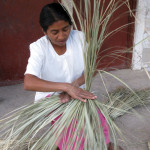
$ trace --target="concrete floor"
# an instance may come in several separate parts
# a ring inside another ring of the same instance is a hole
[[[142,116],[141,118],[130,114],[126,114],[121,117],[117,118],[115,122],[119,127],[122,130],[125,140],[120,142],[120,146],[121,144],[125,150],[148,150],[147,142],[150,141],[150,111],[147,109],[150,109],[150,105],[148,105],[147,108],[141,107],[136,108],[137,112]],[[23,86],[23,84],[19,84],[17,85],[0,87],[0,117],[17,108],[26,104],[33,102],[34,98],[34,92],[24,91]],[[122,69],[124,70],[120,70],[109,72],[111,73],[119,78],[123,81],[129,86],[133,89],[141,89],[150,88],[150,81],[148,77],[144,71],[133,71],[129,69]],[[92,91],[94,91],[99,97],[101,100],[101,94],[105,93],[104,87],[101,80],[99,75],[97,75],[94,79],[92,86]],[[113,78],[108,75],[102,75],[108,91],[110,91],[118,87],[123,86],[120,82]]]

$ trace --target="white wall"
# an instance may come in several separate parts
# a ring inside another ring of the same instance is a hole
[[[150,67],[150,37],[149,39],[150,33],[150,0],[138,0],[137,7],[135,27],[134,42],[135,47],[133,49],[132,69],[135,70],[139,70],[145,67]]]

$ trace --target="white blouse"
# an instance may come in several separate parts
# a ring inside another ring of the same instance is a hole
[[[66,43],[66,51],[63,55],[59,55],[57,54],[47,36],[44,36],[39,39],[31,44],[30,45],[30,55],[27,66],[25,74],[31,74],[36,76],[39,78],[49,81],[58,82],[62,82],[71,83],[82,75],[84,70],[83,52],[84,46],[84,36],[82,32],[80,31],[75,30],[71,30],[70,34]],[[53,94],[53,92],[36,92],[35,99],[35,101],[45,97],[49,94]]]

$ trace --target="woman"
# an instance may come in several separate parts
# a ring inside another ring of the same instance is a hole
[[[27,90],[36,91],[35,101],[36,101],[47,96],[49,96],[55,92],[59,95],[61,103],[67,103],[71,98],[80,100],[86,103],[86,99],[96,99],[97,97],[91,93],[86,91],[82,89],[84,82],[84,75],[83,73],[84,69],[83,56],[82,51],[84,44],[84,36],[82,31],[71,30],[72,22],[68,13],[60,4],[56,3],[52,3],[44,6],[40,14],[40,24],[42,28],[45,35],[30,45],[30,56],[25,74],[24,85],[24,89]],[[113,147],[110,144],[108,130],[105,119],[99,111],[99,115],[104,129],[106,142],[109,146],[109,149]],[[61,141],[57,146],[62,150]],[[85,147],[81,146],[80,148],[81,150]]]

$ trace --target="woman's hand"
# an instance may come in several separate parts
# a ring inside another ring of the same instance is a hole
[[[60,101],[61,103],[65,103],[69,101],[71,98],[70,94],[69,96],[68,93],[64,92],[63,91],[60,95],[59,93]]]
[[[89,92],[78,87],[74,86],[70,84],[67,86],[67,88],[66,92],[74,99],[77,99],[81,101],[86,102],[86,99],[95,99],[98,97],[93,94]]]

